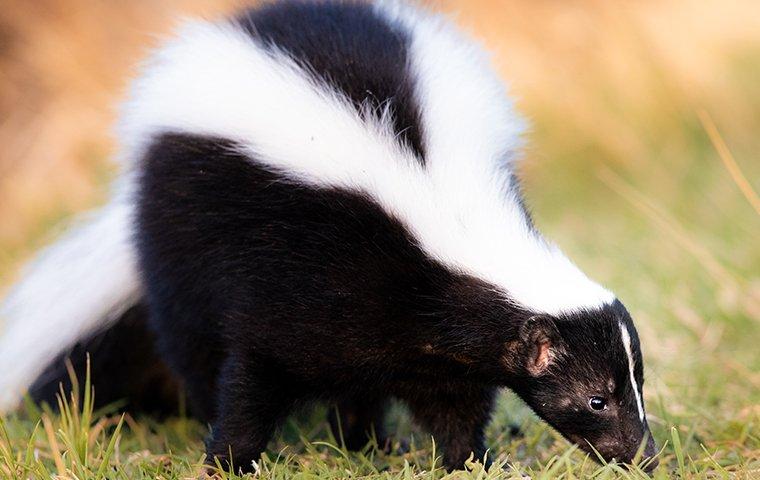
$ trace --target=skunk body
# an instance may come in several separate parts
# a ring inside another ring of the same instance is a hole
[[[441,19],[393,2],[364,3],[283,1],[251,10],[228,22],[188,24],[152,58],[127,103],[120,131],[125,171],[113,201],[95,220],[46,252],[0,309],[9,322],[0,341],[0,372],[22,363],[0,379],[5,408],[9,408],[52,359],[74,346],[81,354],[103,330],[121,328],[143,303],[158,354],[186,390],[192,413],[213,425],[207,451],[248,469],[264,449],[277,426],[295,406],[318,399],[338,404],[347,446],[360,448],[373,430],[382,442],[382,413],[389,397],[401,399],[444,448],[446,465],[459,467],[470,454],[484,458],[483,434],[498,387],[511,387],[558,430],[587,449],[589,441],[607,458],[630,461],[648,432],[641,396],[642,363],[637,334],[628,313],[614,295],[586,277],[559,250],[536,231],[526,210],[513,171],[522,125],[483,52]],[[40,399],[50,394],[50,379],[60,375],[53,365],[32,390]],[[151,346],[141,360],[156,365]],[[40,353],[18,360],[42,341]],[[124,376],[128,385],[153,385]],[[154,380],[167,376],[159,365]],[[43,331],[61,329],[54,339]]]

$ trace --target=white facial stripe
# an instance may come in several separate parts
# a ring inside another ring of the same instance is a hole
[[[621,332],[622,340],[628,361],[630,380],[636,399],[640,421],[644,422],[645,414],[644,416],[643,402],[635,379],[634,370],[634,361],[631,346],[631,341],[629,333],[625,325],[621,321],[619,325]]]
[[[601,306],[614,300],[614,295],[589,279],[553,245],[531,230],[515,193],[506,191],[522,128],[498,76],[493,72],[483,51],[457,33],[439,18],[385,5],[387,15],[397,19],[411,32],[410,67],[415,78],[415,93],[420,103],[427,165],[423,169],[410,152],[398,145],[388,114],[365,121],[345,99],[317,84],[285,55],[263,51],[246,34],[230,24],[193,23],[179,30],[178,37],[155,55],[145,75],[136,84],[123,118],[122,129],[128,160],[138,159],[152,136],[165,130],[219,136],[237,141],[259,162],[300,182],[362,191],[372,197],[385,211],[402,221],[424,251],[441,263],[494,284],[507,293],[513,301],[541,313],[560,314]]]

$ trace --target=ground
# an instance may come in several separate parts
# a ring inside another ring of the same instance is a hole
[[[760,203],[756,193],[760,187],[760,8],[755,1],[588,2],[472,1],[432,1],[443,10],[461,10],[460,21],[495,51],[495,60],[532,124],[521,174],[538,225],[593,277],[616,292],[630,308],[641,335],[646,368],[645,402],[654,435],[662,451],[654,478],[760,478]],[[126,6],[81,0],[27,2],[13,0],[0,14],[0,70],[0,220],[0,285],[7,286],[36,248],[53,239],[75,212],[100,203],[114,170],[107,127],[114,118],[109,107],[128,78],[129,65],[141,56],[152,31],[165,31],[166,11],[216,12],[204,1],[125,2]],[[117,411],[89,412],[89,399],[68,400],[63,416],[30,406],[0,419],[0,478],[190,478],[200,476],[206,427],[183,418],[159,420],[121,416]],[[261,478],[309,478],[416,479],[445,477],[430,439],[412,426],[401,406],[395,409],[390,423],[399,438],[412,435],[410,453],[387,455],[369,447],[364,453],[346,453],[327,432],[323,406],[292,418],[259,464]],[[643,473],[595,463],[535,417],[517,398],[505,391],[488,432],[488,443],[499,462],[487,473],[478,466],[450,478],[596,478],[643,477]]]

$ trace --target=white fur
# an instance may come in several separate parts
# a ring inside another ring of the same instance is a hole
[[[344,97],[305,74],[285,53],[268,54],[233,24],[189,23],[179,30],[177,38],[154,56],[127,105],[121,131],[127,142],[127,162],[139,158],[152,136],[165,130],[218,136],[236,140],[255,160],[297,181],[320,186],[328,185],[367,192],[390,214],[401,220],[428,254],[455,269],[487,280],[506,292],[512,300],[536,311],[557,314],[592,308],[612,301],[614,296],[581,273],[555,246],[531,231],[509,182],[511,163],[517,154],[522,123],[513,111],[501,81],[491,69],[485,53],[436,16],[425,16],[391,1],[378,7],[382,13],[408,27],[412,40],[411,63],[416,82],[416,94],[421,100],[427,166],[423,169],[409,151],[400,146],[393,133],[387,110],[378,112],[365,122]]]
[[[101,328],[105,328],[126,308],[134,304],[140,295],[129,226],[132,207],[125,195],[117,195],[111,203],[96,213],[81,226],[47,249],[25,271],[20,281],[0,306],[0,413],[16,406],[24,392],[50,361],[78,340]]]
[[[621,331],[622,339],[628,362],[629,370],[630,380],[636,399],[639,417],[643,423],[645,417],[642,398],[634,375],[634,366],[635,364],[632,352],[630,335],[625,325],[620,321],[619,326]]]

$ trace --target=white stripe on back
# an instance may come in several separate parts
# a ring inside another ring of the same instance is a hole
[[[423,251],[451,269],[483,279],[501,289],[513,302],[538,312],[560,314],[599,307],[614,300],[614,295],[585,276],[559,249],[530,228],[517,193],[509,188],[513,161],[518,153],[522,123],[513,110],[502,82],[490,67],[486,53],[438,17],[421,14],[411,9],[386,7],[386,14],[410,30],[410,70],[415,80],[415,96],[420,104],[426,159],[425,168],[397,140],[388,111],[360,113],[339,93],[315,81],[283,52],[268,52],[232,23],[191,23],[180,30],[177,37],[154,56],[144,76],[135,85],[123,119],[122,130],[127,161],[138,159],[153,136],[163,131],[219,136],[239,142],[250,156],[267,167],[301,183],[359,191],[373,198],[386,212],[402,222]]]

